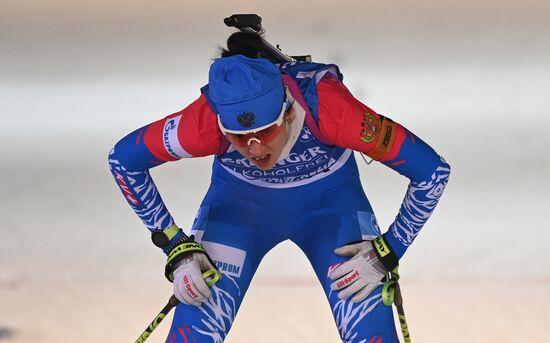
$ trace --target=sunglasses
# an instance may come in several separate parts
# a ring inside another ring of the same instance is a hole
[[[273,122],[248,132],[231,130],[226,129],[221,122],[219,114],[218,117],[218,122],[220,129],[224,135],[230,136],[236,144],[241,147],[247,147],[254,141],[255,141],[261,144],[266,144],[274,140],[282,130],[282,124],[284,120],[284,114],[288,111],[292,104],[285,99],[283,103],[282,109],[277,119]]]

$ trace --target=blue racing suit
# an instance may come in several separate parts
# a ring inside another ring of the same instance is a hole
[[[340,300],[330,288],[329,271],[346,259],[335,254],[333,250],[350,242],[372,239],[382,234],[397,256],[401,258],[433,211],[447,183],[451,168],[433,149],[401,125],[375,112],[355,99],[342,83],[342,76],[336,66],[311,63],[297,63],[280,66],[283,80],[300,108],[305,111],[305,120],[298,139],[286,158],[267,171],[258,169],[227,142],[217,127],[215,107],[209,100],[207,85],[198,100],[183,110],[132,132],[116,144],[109,157],[111,170],[128,203],[151,231],[164,230],[174,222],[150,176],[148,169],[166,162],[183,158],[215,155],[211,184],[198,212],[191,231],[202,244],[223,275],[222,279],[212,287],[212,297],[200,307],[178,304],[167,342],[223,342],[231,326],[253,276],[263,257],[276,245],[286,240],[294,242],[308,258],[326,295],[343,343],[398,342],[391,308],[384,305],[381,298],[381,285],[362,302],[355,304],[349,300]],[[398,215],[387,231],[381,233],[372,209],[361,185],[353,150],[362,152],[410,179],[410,183]]]

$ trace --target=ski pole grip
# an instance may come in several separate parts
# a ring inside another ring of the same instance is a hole
[[[234,27],[238,29],[245,27],[251,27],[254,31],[259,32],[262,30],[261,24],[262,18],[255,14],[235,14],[224,19],[224,23],[229,27]]]

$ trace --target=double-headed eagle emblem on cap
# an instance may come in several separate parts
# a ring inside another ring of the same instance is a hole
[[[243,113],[238,115],[237,118],[238,123],[243,127],[248,128],[255,124],[255,114],[251,112],[245,112]]]

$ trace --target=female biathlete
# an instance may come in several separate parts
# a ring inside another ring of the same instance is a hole
[[[174,286],[174,294],[179,300],[167,342],[223,342],[231,326],[253,276],[262,258],[281,241],[291,240],[303,251],[312,265],[326,295],[343,342],[398,342],[391,308],[382,303],[381,290],[384,278],[398,263],[432,213],[447,183],[451,168],[429,145],[399,124],[377,113],[353,97],[342,81],[342,75],[336,65],[300,62],[276,65],[261,56],[261,40],[257,34],[236,32],[228,40],[228,49],[210,65],[208,84],[202,88],[200,97],[183,110],[134,131],[118,142],[108,156],[111,170],[128,203],[152,233],[153,242],[169,256],[164,273]],[[149,173],[149,169],[168,161],[214,155],[211,183],[189,233],[184,233],[174,222]],[[399,213],[386,232],[381,233],[371,206],[362,188],[353,151],[360,151],[410,179]]]

